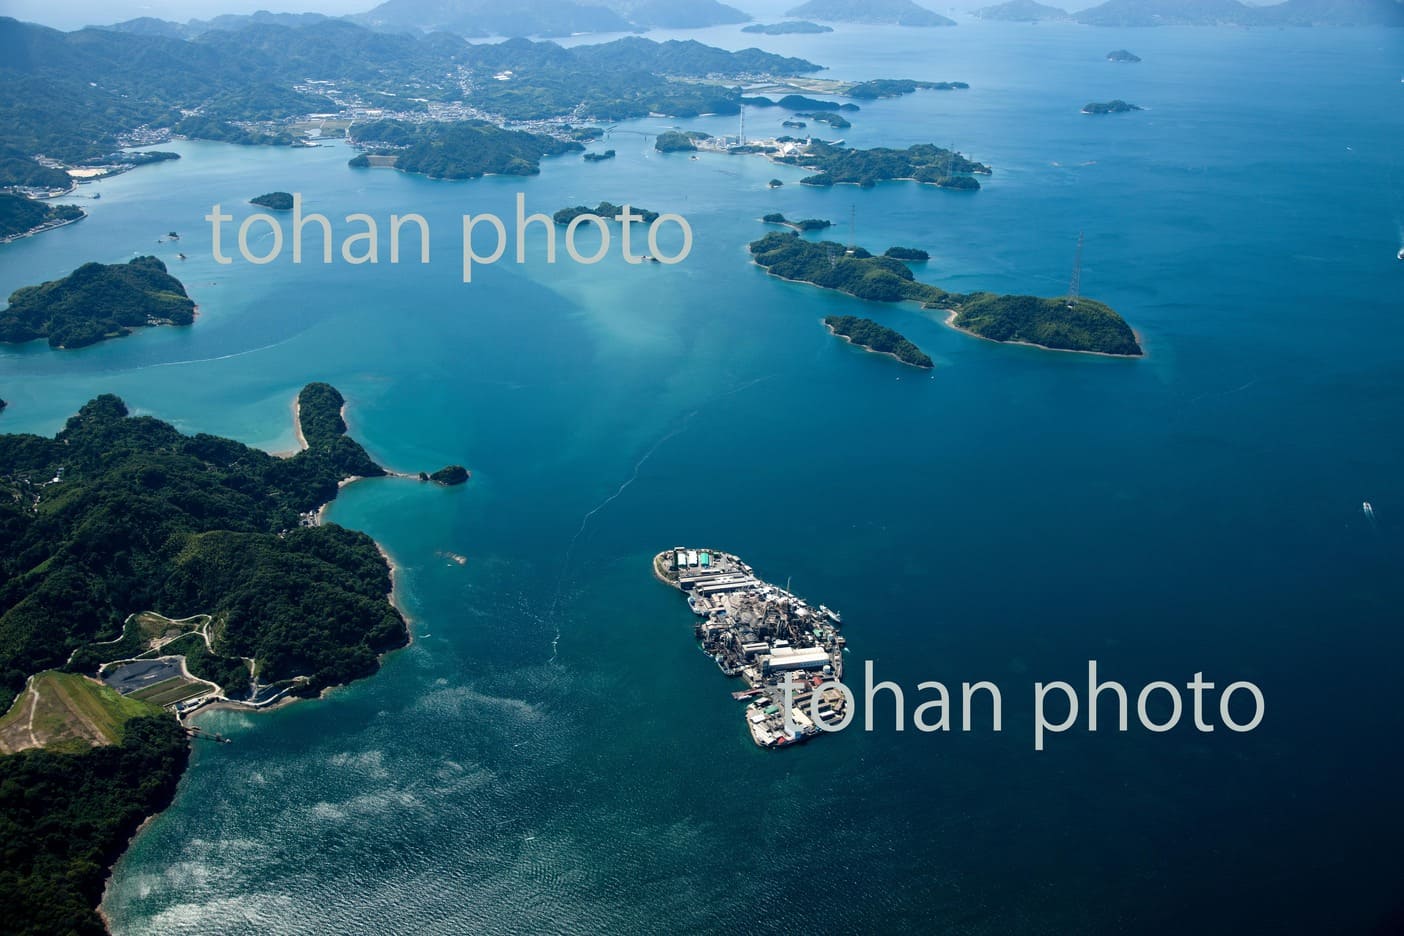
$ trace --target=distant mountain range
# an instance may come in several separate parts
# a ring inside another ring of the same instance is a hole
[[[394,32],[452,32],[469,38],[542,36],[557,37],[583,33],[642,32],[652,28],[685,29],[751,22],[751,16],[718,0],[610,0],[607,4],[585,0],[515,0],[509,4],[492,0],[386,0],[367,12],[344,18],[375,30]],[[101,28],[138,35],[191,39],[215,30],[239,30],[251,25],[273,25],[297,28],[324,22],[332,18],[318,13],[273,13],[261,11],[249,15],[230,14],[180,23],[145,16]]]
[[[1071,18],[1065,10],[1040,3],[1035,0],[1009,0],[1007,2],[973,11],[975,16],[984,20],[1018,22],[1033,22],[1067,20]]]
[[[274,25],[290,27],[303,27],[327,21],[330,17],[317,13],[271,13],[267,11],[261,11],[251,14],[225,14],[206,20],[192,19],[185,24],[151,17],[141,17],[99,28],[136,35],[151,36],[179,39],[190,39],[215,30],[238,30],[250,25]]]
[[[750,22],[750,15],[716,0],[610,0],[606,5],[580,0],[515,0],[509,4],[496,0],[387,0],[366,13],[350,18],[371,28],[426,31],[445,30],[468,36],[564,36],[579,33],[642,31],[651,28],[693,28]]]
[[[1250,6],[1235,0],[1109,0],[1102,4],[1076,14],[1074,19],[1083,24],[1105,26],[1235,25],[1240,26],[1404,26],[1404,3],[1399,0],[1290,0],[1270,6]]]
[[[653,28],[684,29],[751,22],[749,14],[717,0],[519,0],[510,4],[489,0],[386,0],[372,10],[344,18],[377,31],[422,33],[445,31],[471,38],[532,36],[555,37],[582,33],[643,32]],[[1404,0],[1290,0],[1266,6],[1247,5],[1239,0],[1111,0],[1074,14],[1036,0],[1011,0],[973,11],[975,17],[989,21],[1034,22],[1074,20],[1085,25],[1124,27],[1233,25],[1244,26],[1404,26]],[[955,25],[955,21],[908,0],[808,0],[785,15],[824,21],[928,27]],[[180,23],[145,16],[101,28],[136,35],[188,40],[213,32],[241,30],[253,24],[298,28],[324,23],[334,18],[317,13],[259,13],[228,14]],[[798,30],[781,25],[748,30],[773,34]]]
[[[786,16],[816,20],[870,24],[890,24],[919,27],[948,26],[956,25],[955,21],[918,5],[910,0],[808,0],[808,2],[787,11]]]

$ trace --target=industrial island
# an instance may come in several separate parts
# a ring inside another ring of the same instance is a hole
[[[761,748],[778,748],[801,743],[821,732],[816,717],[828,724],[844,721],[847,695],[842,687],[844,639],[839,633],[841,615],[821,604],[816,609],[786,590],[760,580],[748,565],[735,555],[715,550],[676,547],[654,556],[654,574],[682,592],[698,620],[694,631],[701,647],[728,677],[741,677],[749,688],[732,693],[737,700],[749,700],[744,714],[752,738]],[[787,725],[785,706],[790,708]]]

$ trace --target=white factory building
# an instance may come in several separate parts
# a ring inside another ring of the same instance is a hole
[[[788,646],[776,646],[764,661],[765,672],[780,672],[790,670],[818,669],[830,663],[829,653],[822,647],[797,648]]]

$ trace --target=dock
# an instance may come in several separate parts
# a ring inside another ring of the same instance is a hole
[[[829,722],[841,722],[848,699],[842,690],[844,638],[839,632],[842,616],[824,605],[813,606],[803,599],[758,577],[753,568],[731,553],[705,548],[675,547],[655,555],[653,568],[658,578],[682,592],[697,620],[693,631],[701,649],[711,657],[726,677],[743,679],[748,688],[731,693],[734,699],[747,702],[744,718],[753,741],[762,748],[772,749],[799,744],[823,732],[813,717]],[[785,685],[788,680],[790,688],[788,720]]]
[[[216,732],[209,732],[205,731],[198,726],[186,726],[186,733],[190,738],[208,740],[223,744],[231,744],[232,740]]]

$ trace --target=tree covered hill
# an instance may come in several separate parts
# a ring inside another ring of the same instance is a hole
[[[63,204],[55,205],[18,195],[0,193],[0,240],[20,235],[40,226],[57,222],[75,220],[84,216],[84,212],[76,206]]]
[[[834,334],[845,338],[855,345],[876,353],[891,355],[903,363],[925,369],[933,367],[933,360],[903,335],[870,319],[848,315],[830,315],[825,317],[824,323]]]
[[[343,20],[321,20],[298,26],[253,20],[236,29],[212,29],[188,39],[159,32],[90,28],[66,33],[0,16],[0,124],[7,128],[0,150],[0,186],[38,174],[35,153],[74,162],[99,158],[117,149],[119,136],[140,127],[172,129],[187,136],[253,143],[288,142],[276,133],[252,133],[238,122],[274,121],[307,113],[335,110],[337,105],[322,92],[409,109],[424,108],[423,102],[462,101],[512,120],[571,114],[581,105],[603,118],[643,116],[652,110],[681,115],[707,112],[720,105],[735,113],[739,94],[716,85],[697,86],[669,78],[756,74],[792,75],[819,69],[814,63],[751,49],[731,52],[694,42],[657,42],[635,37],[570,50],[549,42],[470,43],[449,33],[416,35],[377,32]],[[315,94],[307,91],[309,78],[322,83]],[[504,71],[514,72],[511,80],[493,80]]]
[[[377,654],[406,642],[405,622],[388,602],[389,570],[372,539],[336,526],[300,527],[301,515],[334,498],[341,478],[385,473],[344,430],[341,394],[326,384],[310,384],[298,398],[306,450],[290,458],[278,458],[234,441],[204,434],[185,436],[157,418],[131,416],[120,399],[106,394],[86,404],[53,439],[29,435],[0,435],[0,709],[7,708],[29,674],[64,665],[74,651],[121,634],[123,620],[134,611],[150,610],[176,618],[205,612],[224,619],[215,651],[227,657],[254,657],[263,683],[309,675],[308,692],[374,672]],[[98,661],[87,652],[76,654],[70,668],[84,670]]]
[[[387,599],[391,584],[387,563],[370,537],[333,525],[300,527],[301,516],[334,497],[340,478],[385,473],[345,431],[342,394],[328,384],[308,384],[298,396],[300,428],[308,449],[286,460],[214,435],[185,436],[157,418],[131,416],[120,399],[105,394],[84,405],[56,436],[0,435],[0,710],[8,709],[29,676],[54,667],[82,673],[123,653],[125,641],[94,647],[119,635],[128,612],[145,609],[182,617],[201,610],[217,620],[213,651],[184,652],[196,674],[236,674],[221,680],[230,698],[248,691],[248,657],[263,684],[305,676],[297,691],[308,693],[375,672],[378,654],[407,642],[406,623]],[[189,754],[185,732],[172,716],[129,713],[110,744],[24,750],[0,757],[0,930],[25,936],[56,933],[103,934],[105,929],[96,911],[108,870],[142,820],[168,805]]]
[[[122,264],[86,263],[65,278],[19,289],[10,296],[8,307],[0,312],[0,342],[24,342],[45,337],[53,348],[78,348],[107,338],[125,335],[133,328],[157,324],[190,325],[196,308],[179,280],[169,274],[163,262],[152,256],[143,256]]]
[[[1031,23],[1052,20],[1066,20],[1070,17],[1064,9],[1040,3],[1035,0],[1009,0],[999,4],[974,10],[974,15],[979,18],[994,21],[1027,22]]]
[[[810,0],[787,11],[786,16],[819,20],[876,24],[891,24],[916,27],[955,26],[955,21],[909,0]]]
[[[421,124],[395,120],[379,120],[354,124],[349,132],[351,140],[375,152],[396,156],[395,167],[403,171],[447,179],[477,178],[489,173],[503,175],[531,175],[539,173],[541,157],[581,151],[585,148],[580,143],[531,132],[506,130],[484,121],[466,121]],[[350,161],[353,166],[364,166],[369,162],[363,155]]]
[[[883,181],[910,180],[946,188],[980,188],[973,175],[989,175],[992,171],[989,166],[969,159],[960,153],[930,144],[919,144],[903,149],[885,148],[855,149],[814,140],[800,151],[790,155],[776,157],[776,161],[816,170],[815,174],[801,180],[802,184],[824,187],[850,182],[867,188]]]
[[[101,898],[107,872],[144,819],[169,805],[189,755],[185,732],[173,717],[163,714],[134,718],[125,723],[121,744],[94,748],[83,753],[58,753],[38,748],[0,757],[0,907],[4,908],[3,932],[17,936],[68,934],[101,936],[107,932],[95,909]]]
[[[1141,356],[1143,352],[1133,330],[1117,313],[1103,303],[1088,299],[1047,298],[976,293],[969,297],[959,308],[952,324],[961,329],[995,341],[1021,342],[1057,350],[1087,351],[1132,357]]]
[[[918,282],[904,262],[888,257],[876,257],[863,248],[857,248],[850,254],[844,245],[832,241],[808,242],[795,232],[772,232],[748,245],[754,261],[774,275],[844,292],[859,298],[885,302],[912,301],[927,303],[942,301],[953,295],[933,285]]]
[[[1033,344],[1050,349],[1084,351],[1137,357],[1143,353],[1133,330],[1113,309],[1097,301],[1080,298],[1070,303],[1067,299],[985,293],[956,294],[917,280],[905,263],[892,256],[875,256],[859,246],[850,251],[836,242],[810,242],[791,232],[772,232],[749,244],[754,261],[773,275],[843,292],[862,299],[885,302],[917,301],[925,307],[950,311],[953,326],[991,340]]]

